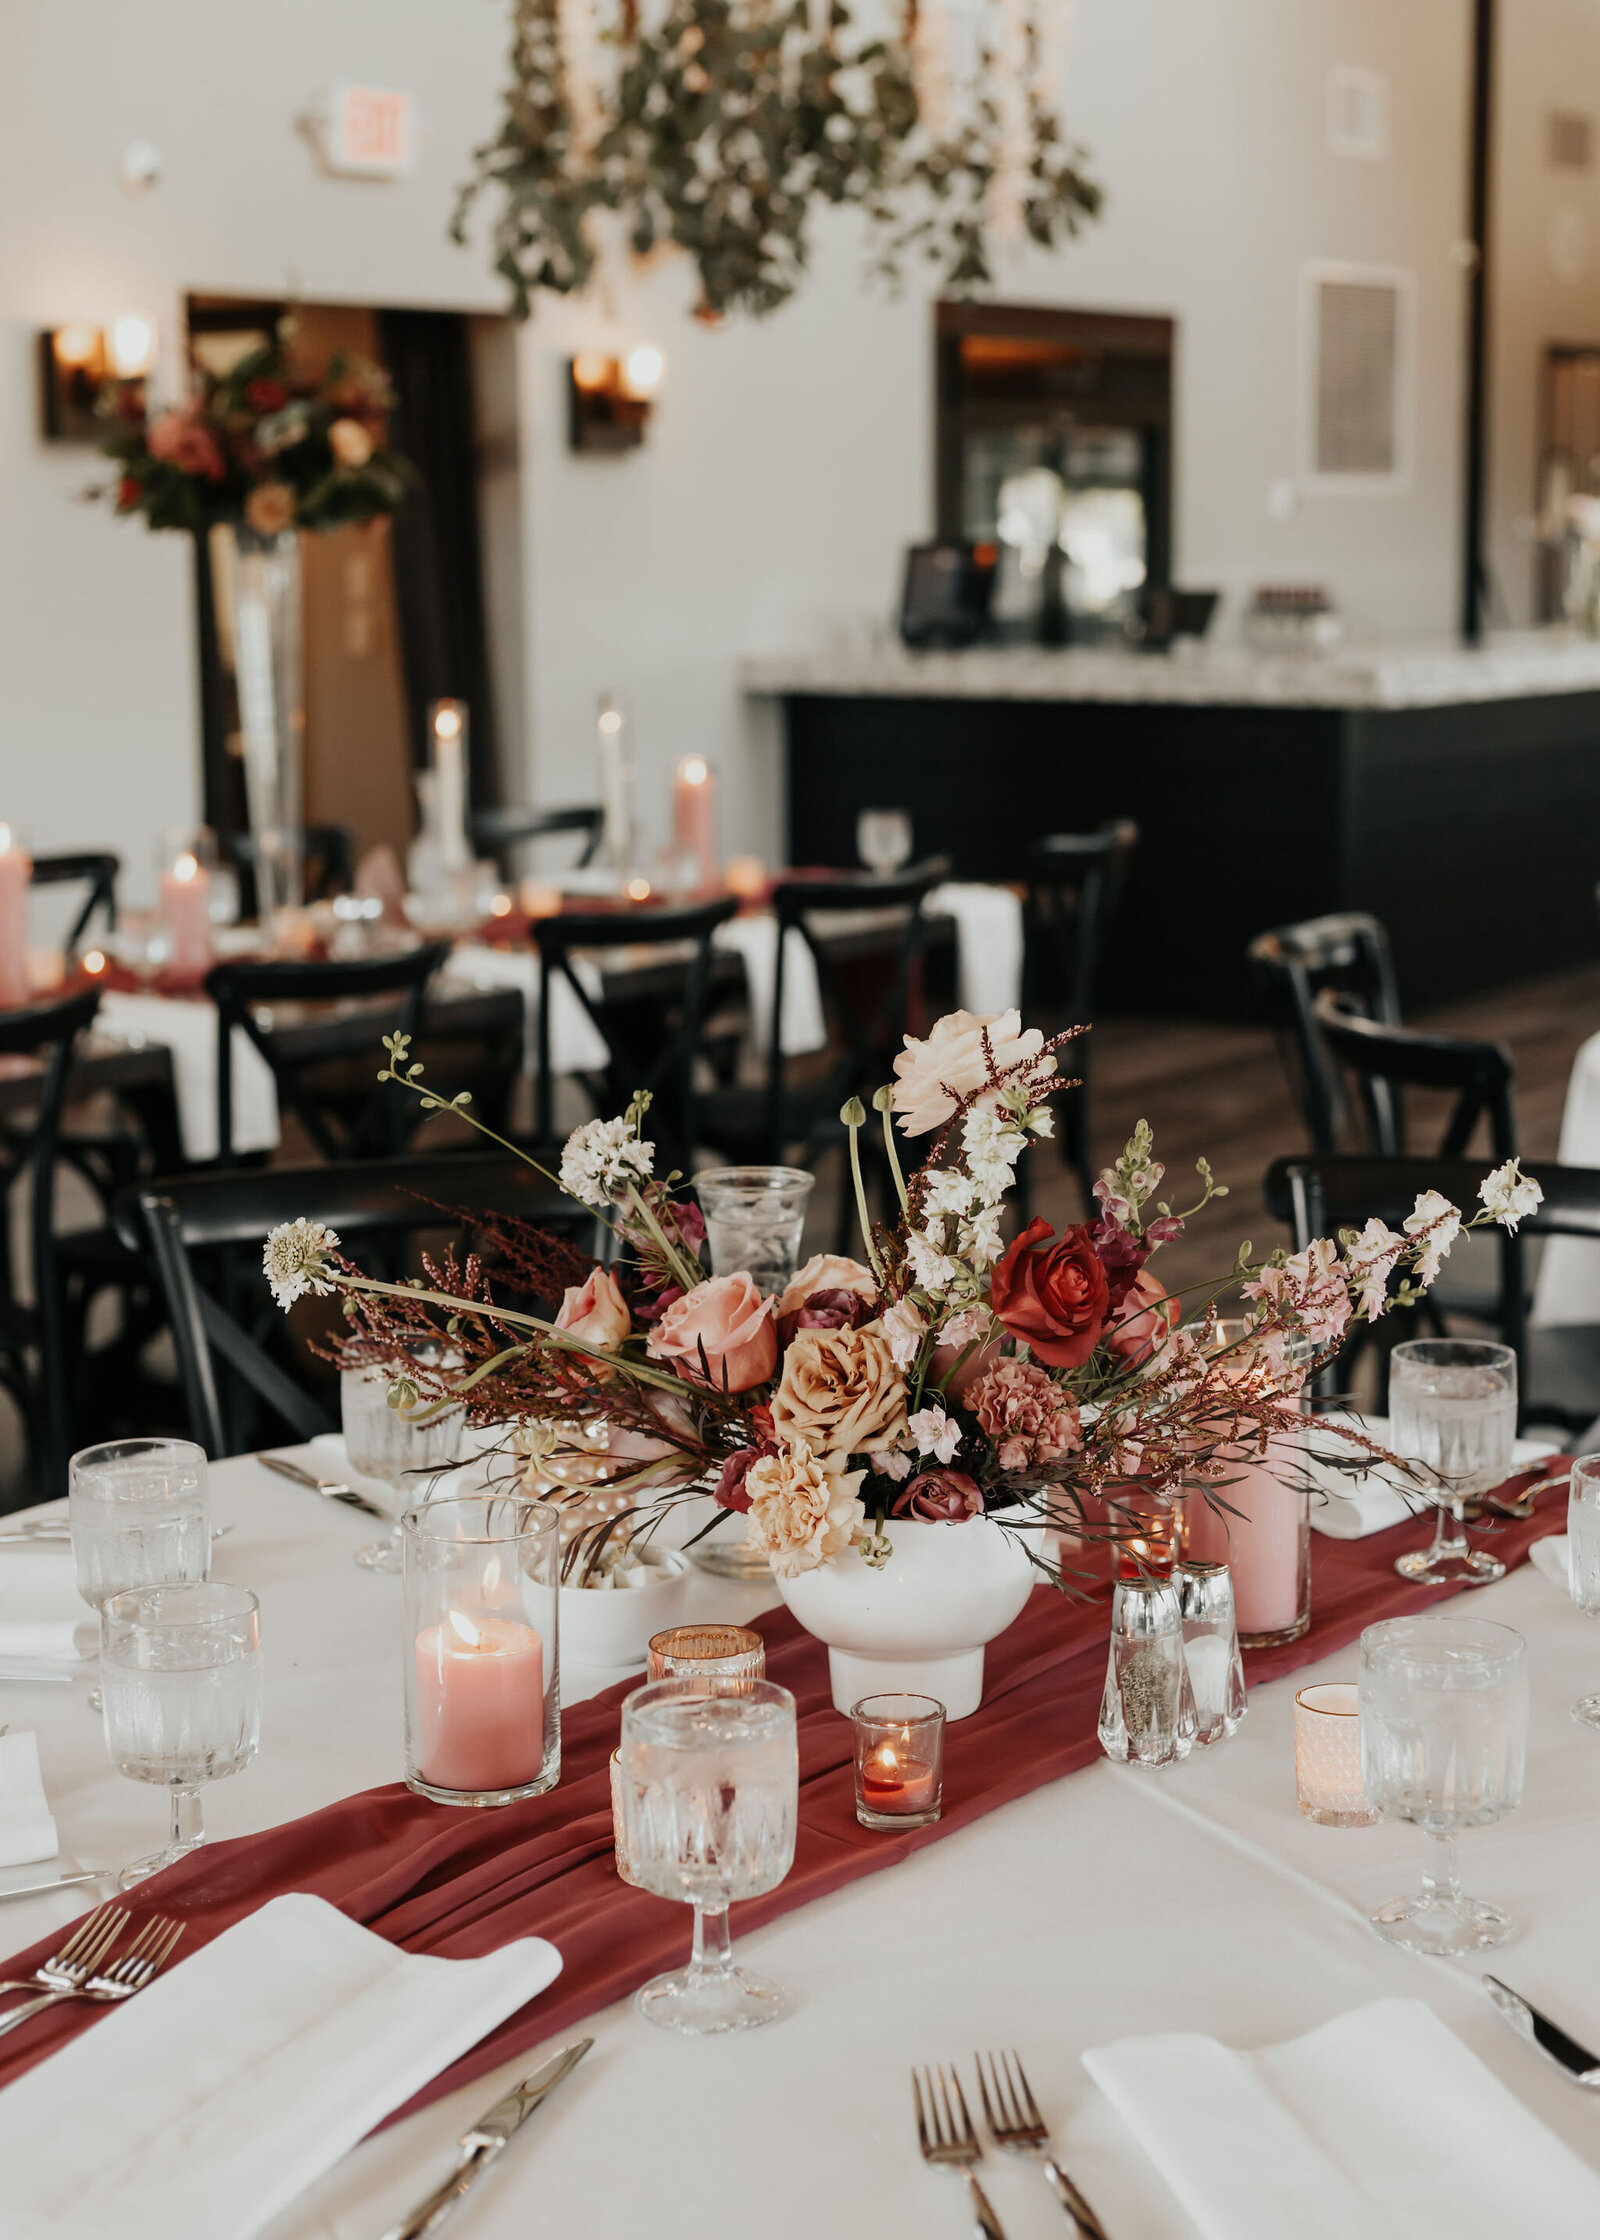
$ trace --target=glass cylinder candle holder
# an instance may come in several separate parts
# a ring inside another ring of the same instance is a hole
[[[406,1513],[402,1521],[404,1576],[404,1637],[406,1781],[413,1790],[438,1802],[465,1806],[500,1805],[548,1791],[560,1777],[558,1634],[559,1512],[552,1506],[515,1495],[481,1494],[440,1499]]]
[[[1352,1682],[1329,1682],[1310,1685],[1296,1693],[1294,1713],[1295,1772],[1298,1808],[1302,1815],[1321,1825],[1346,1827],[1374,1825],[1379,1817],[1366,1798],[1362,1781],[1357,1685]]]
[[[763,1636],[749,1628],[716,1624],[678,1626],[654,1635],[648,1643],[648,1680],[698,1676],[730,1680],[757,1680],[765,1677],[765,1646]]]
[[[1182,1551],[1185,1558],[1226,1563],[1232,1575],[1239,1643],[1248,1648],[1274,1646],[1301,1638],[1310,1627],[1310,1480],[1301,1436],[1279,1432],[1268,1439],[1264,1454],[1245,1444],[1222,1452],[1223,1476],[1212,1482],[1217,1504],[1193,1486],[1182,1503]],[[1242,1320],[1222,1319],[1216,1328],[1222,1346],[1240,1345],[1248,1329]],[[1285,1396],[1280,1404],[1306,1411],[1310,1402],[1304,1389],[1298,1396]]]
[[[1227,1564],[1186,1560],[1175,1564],[1171,1575],[1182,1618],[1184,1656],[1195,1707],[1197,1745],[1204,1746],[1233,1734],[1246,1710],[1246,1693],[1236,1631],[1233,1586]]]
[[[919,1694],[885,1693],[862,1698],[851,1709],[854,1746],[856,1817],[862,1826],[875,1830],[903,1830],[928,1826],[939,1819],[942,1808],[942,1753],[946,1709],[938,1700]]]
[[[1189,1755],[1198,1727],[1194,1699],[1185,1664],[1182,1617],[1177,1590],[1170,1580],[1150,1576],[1116,1581],[1113,1592],[1110,1652],[1098,1728],[1099,1741],[1108,1756],[1119,1762],[1162,1766]]]

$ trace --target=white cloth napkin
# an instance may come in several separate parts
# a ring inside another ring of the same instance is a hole
[[[1529,1551],[1529,1561],[1549,1582],[1570,1596],[1571,1584],[1568,1536],[1564,1532],[1547,1536],[1533,1543]]]
[[[1196,2034],[1128,2040],[1084,2054],[1085,2065],[1208,2240],[1507,2240],[1507,2235],[1571,2236],[1600,2232],[1600,2178],[1521,2104],[1421,2001],[1389,1998],[1346,2015],[1300,2039],[1246,2054]]]
[[[33,1660],[59,1664],[78,1663],[94,1641],[95,1617],[77,1592],[75,1568],[70,1546],[61,1542],[41,1542],[33,1544],[10,1544],[0,1551],[0,1660]]]
[[[716,930],[713,944],[740,956],[744,967],[751,1017],[751,1041],[759,1055],[769,1050],[778,950],[776,917],[768,912],[740,914]],[[815,958],[799,929],[790,928],[785,945],[782,1011],[780,1021],[780,1046],[785,1056],[800,1056],[826,1048],[827,1030]]]
[[[0,1733],[0,1868],[54,1859],[59,1849],[58,1835],[44,1790],[36,1737],[31,1731]]]
[[[1545,1243],[1535,1290],[1531,1324],[1537,1327],[1600,1324],[1600,1246],[1583,1238],[1553,1237]],[[1582,1043],[1574,1059],[1565,1101],[1557,1157],[1562,1164],[1600,1167],[1600,1033]]]
[[[217,1112],[218,1013],[209,1001],[109,991],[102,996],[96,1022],[109,1033],[132,1042],[166,1046],[171,1052],[180,1134],[186,1159],[208,1161],[218,1155]],[[280,1132],[275,1082],[269,1067],[241,1028],[234,1029],[232,1062],[234,1150],[242,1153],[276,1148]]]
[[[540,959],[533,951],[496,948],[485,944],[464,943],[453,952],[448,972],[478,989],[515,988],[522,993],[524,1005],[524,1068],[530,1075],[536,1071],[540,988]],[[608,1047],[562,972],[551,979],[550,1063],[555,1074],[603,1071],[608,1063]],[[598,1003],[603,995],[603,980],[597,967],[586,957],[573,956],[573,971],[588,995]]]
[[[1019,897],[1003,886],[949,881],[931,890],[923,906],[928,913],[952,917],[957,929],[958,999],[961,1007],[978,1016],[990,1016],[1020,1005],[1024,946],[1023,906]]]
[[[1425,1512],[1427,1505],[1414,1496],[1409,1500],[1378,1467],[1356,1475],[1319,1461],[1319,1455],[1358,1455],[1361,1450],[1349,1442],[1313,1429],[1306,1453],[1306,1465],[1314,1485],[1311,1512],[1312,1527],[1333,1538],[1360,1539]],[[1375,1414],[1361,1418],[1337,1412],[1319,1419],[1319,1424],[1347,1422],[1380,1445],[1389,1444],[1389,1419]],[[1513,1445],[1513,1467],[1517,1470],[1559,1450],[1554,1441],[1519,1438]]]
[[[186,1960],[180,1956],[150,1987],[0,2093],[0,2158],[8,2240],[248,2240],[397,2106],[554,1980],[561,1968],[560,1954],[543,1939],[522,1939],[480,1959],[452,1960],[406,1954],[311,1895],[280,1895]]]

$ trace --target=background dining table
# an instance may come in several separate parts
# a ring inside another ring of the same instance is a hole
[[[1196,2230],[1080,2065],[1083,2050],[1131,2035],[1192,2029],[1245,2048],[1283,2041],[1384,1995],[1421,1998],[1578,2154],[1600,2169],[1600,2108],[1511,2034],[1479,1987],[1479,1963],[1420,1960],[1379,1942],[1364,1918],[1379,1902],[1418,1885],[1423,1842],[1406,1826],[1328,1830],[1297,1815],[1291,1726],[1295,1686],[1355,1673],[1351,1647],[1257,1691],[1236,1737],[1163,1773],[1100,1764],[1039,1789],[907,1859],[745,1936],[732,1916],[740,1956],[789,1988],[789,2017],[751,2037],[688,2041],[662,2034],[621,2004],[592,2017],[595,2051],[457,2214],[463,2240],[520,2240],[532,2228],[594,2240],[704,2240],[704,2235],[958,2235],[969,2228],[965,2192],[918,2156],[909,2090],[912,2063],[970,2055],[977,2048],[1018,2047],[1064,2161],[1116,2240],[1192,2240]],[[213,1465],[214,1573],[259,1593],[267,1686],[260,1756],[245,1774],[206,1790],[207,1827],[214,1839],[257,1831],[401,1775],[400,1581],[357,1572],[350,1559],[373,1523],[239,1458]],[[1559,1589],[1528,1564],[1475,1596],[1473,1612],[1517,1626],[1528,1637],[1533,1704],[1527,1799],[1510,1820],[1462,1839],[1465,1882],[1510,1909],[1522,1933],[1488,1964],[1589,2044],[1600,2042],[1600,1914],[1591,1894],[1600,1839],[1600,1740],[1571,1722],[1569,1703],[1595,1686],[1600,1640]],[[368,2140],[270,2227],[271,2240],[375,2240],[444,2174],[457,2134],[544,2053],[539,2049]],[[0,1721],[35,1730],[63,1847],[61,1867],[126,1861],[156,1840],[163,1800],[112,1771],[81,1683],[0,1686]],[[1033,2167],[989,2150],[983,2179],[1010,2240],[1061,2234],[1066,2222]],[[19,1950],[84,1908],[83,1889],[0,1905],[6,1952]],[[686,1615],[740,1619],[774,1603],[773,1589],[692,1574]],[[621,1677],[565,1663],[564,1700],[589,1696]],[[16,1869],[0,1879],[17,1885],[51,1869]]]

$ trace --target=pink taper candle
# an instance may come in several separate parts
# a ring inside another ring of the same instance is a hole
[[[543,1766],[543,1645],[537,1630],[518,1622],[482,1617],[472,1620],[452,1610],[442,1624],[424,1629],[416,1638],[417,1700],[417,1764],[422,1779],[436,1788],[480,1792],[513,1788],[537,1779]]]
[[[698,888],[708,890],[715,885],[717,872],[715,797],[715,780],[708,763],[700,755],[691,755],[678,762],[673,787],[674,838],[677,855],[694,859]]]
[[[28,851],[15,838],[9,825],[0,824],[0,1007],[13,1009],[29,1002],[31,995],[27,948],[28,898],[33,866]]]
[[[170,970],[176,979],[199,981],[208,972],[213,961],[212,931],[209,910],[209,875],[192,852],[180,852],[172,868],[163,874],[160,883],[161,906],[171,939]]]

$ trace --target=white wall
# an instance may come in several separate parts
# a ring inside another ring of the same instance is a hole
[[[485,255],[450,246],[445,221],[470,146],[494,127],[505,18],[488,0],[210,0],[8,0],[0,13],[0,69],[10,94],[0,171],[0,807],[44,844],[118,844],[138,874],[159,826],[192,815],[199,775],[185,540],[152,538],[71,503],[86,455],[43,447],[34,433],[32,331],[68,319],[150,307],[170,325],[185,289],[298,289],[310,298],[497,308]],[[1078,0],[1068,115],[1108,190],[1107,218],[1058,258],[1032,253],[998,289],[1008,299],[1172,312],[1179,320],[1176,571],[1239,596],[1262,578],[1327,580],[1362,631],[1442,634],[1452,622],[1458,499],[1460,279],[1451,254],[1463,223],[1467,0]],[[626,693],[634,710],[645,816],[660,819],[672,759],[698,748],[722,768],[727,837],[773,847],[770,757],[754,743],[733,679],[740,654],[818,644],[889,612],[903,542],[928,530],[932,497],[931,316],[924,284],[895,301],[864,291],[857,223],[837,215],[819,227],[813,276],[795,304],[769,321],[707,331],[687,319],[691,280],[682,264],[614,275],[605,302],[545,305],[522,340],[531,786],[547,799],[590,796],[593,702],[603,688]],[[1413,485],[1397,497],[1306,499],[1288,522],[1268,516],[1268,487],[1295,472],[1298,270],[1308,258],[1406,265],[1418,278],[1420,425]],[[431,133],[414,178],[393,187],[324,180],[292,123],[319,87],[344,76],[416,89]],[[575,458],[564,449],[563,361],[573,347],[649,336],[668,351],[667,386],[645,449],[621,460]],[[1368,166],[1329,155],[1323,133],[1326,70],[1341,60],[1384,69],[1393,83],[1393,155]],[[133,201],[112,183],[116,151],[137,135],[163,151],[164,183]]]

